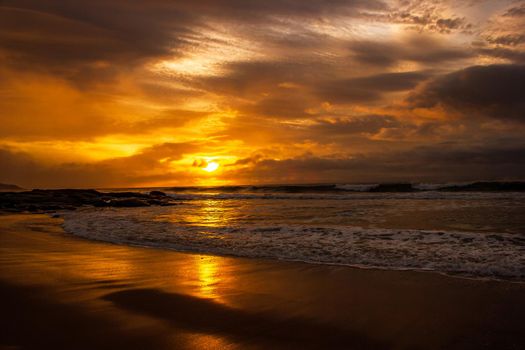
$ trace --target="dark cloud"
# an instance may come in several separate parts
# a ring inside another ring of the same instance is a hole
[[[510,8],[503,14],[503,16],[510,17],[520,17],[525,16],[525,4],[522,4],[522,5]]]
[[[420,82],[430,77],[430,73],[426,72],[402,72],[398,73],[387,73],[357,78],[349,79],[346,81],[349,85],[353,85],[365,89],[384,91],[401,91],[410,89],[417,85]]]
[[[220,76],[195,79],[192,83],[195,87],[227,98],[227,104],[245,115],[285,119],[295,119],[309,117],[308,109],[316,107],[321,103],[320,96],[315,95],[315,86],[320,81],[335,74],[329,64],[321,62],[256,61],[242,61],[229,64],[225,66],[225,72]]]
[[[336,81],[332,81],[321,83],[316,88],[316,95],[317,95],[324,100],[333,103],[350,103],[355,102],[365,103],[378,100],[381,96],[380,91],[370,90],[353,84],[347,80],[338,80]]]
[[[329,15],[342,15],[346,16],[359,14],[359,11],[364,9],[371,10],[379,10],[386,9],[385,3],[380,0],[284,0],[268,0],[264,1],[254,0],[196,0],[191,2],[179,1],[181,7],[190,11],[194,11],[208,15],[228,17],[240,21],[252,21],[265,16],[282,16],[301,17],[308,16],[321,17]]]
[[[281,93],[274,97],[263,98],[255,103],[237,106],[241,112],[251,116],[260,116],[281,119],[298,119],[311,117],[312,113],[307,112],[308,107],[314,105],[313,101],[300,94]]]
[[[390,23],[403,24],[406,28],[414,29],[420,32],[438,32],[442,34],[449,34],[457,31],[468,32],[474,26],[464,17],[450,16],[450,11],[446,11],[446,1],[430,1],[408,0],[394,1],[390,3],[390,10],[385,12],[375,12],[368,15],[375,20]],[[455,1],[450,1],[448,5],[454,6]]]
[[[174,50],[184,45],[193,33],[192,28],[197,22],[192,14],[179,11],[176,7],[165,1],[145,2],[104,1],[96,0],[85,2],[43,1],[23,1],[4,1],[0,11],[0,33],[1,50],[7,58],[8,63],[22,69],[40,69],[63,75],[75,80],[81,80],[94,75],[100,78],[114,75],[117,67],[132,68],[137,62],[174,53]]]
[[[370,102],[379,100],[383,97],[384,93],[409,90],[431,75],[427,72],[387,73],[357,78],[326,80],[326,77],[313,77],[310,69],[306,66],[294,66],[289,69],[283,69],[288,73],[279,74],[280,70],[287,65],[273,67],[273,73],[269,73],[265,64],[261,64],[260,69],[239,70],[229,76],[214,79],[216,83],[209,85],[215,87],[216,91],[237,96],[244,94],[244,97],[252,99],[249,103],[236,105],[237,109],[247,115],[253,115],[274,118],[290,119],[311,118],[315,117],[319,114],[311,111],[324,102],[337,103]],[[261,99],[260,94],[265,94]]]
[[[410,61],[429,64],[435,64],[464,59],[472,57],[473,53],[469,49],[446,46],[432,38],[419,35],[409,37],[408,40],[398,42],[361,41],[352,43],[350,47],[354,59],[361,64],[389,67],[394,65],[402,61]]]
[[[432,71],[424,71],[393,73],[385,73],[353,78],[343,79],[339,78],[338,70],[323,62],[290,62],[249,61],[232,63],[226,66],[226,72],[220,76],[207,78],[195,79],[193,83],[197,87],[222,96],[230,96],[229,105],[246,115],[274,118],[291,119],[309,118],[316,117],[319,113],[311,111],[319,108],[323,102],[328,102],[338,104],[376,102],[382,99],[385,93],[410,90],[422,81],[432,76]]]
[[[466,25],[465,24],[465,18],[461,18],[455,17],[457,18],[441,18],[436,21],[436,26],[442,31],[446,32],[455,29],[461,28]]]
[[[466,149],[459,148],[444,144],[431,146],[421,147],[400,152],[385,152],[381,153],[356,155],[352,157],[319,157],[307,156],[282,160],[264,159],[252,159],[256,166],[241,170],[237,176],[244,176],[262,182],[280,183],[285,182],[315,182],[321,180],[327,182],[377,182],[410,181],[414,182],[423,181],[435,182],[464,180],[465,181],[507,179],[512,180],[525,178],[525,146],[516,146],[508,148],[496,148],[478,147]]]
[[[503,47],[496,47],[488,48],[480,48],[478,51],[479,54],[497,58],[500,59],[504,59],[509,61],[513,63],[521,64],[525,63],[525,51],[521,50],[516,50]]]
[[[381,148],[383,144],[382,140],[371,140],[374,136],[387,130],[395,130],[401,128],[413,128],[410,123],[404,123],[393,116],[383,115],[364,115],[356,116],[334,115],[320,112],[319,114],[309,116],[308,124],[301,121],[297,123],[275,119],[239,116],[235,122],[229,124],[227,128],[216,133],[215,137],[228,140],[242,140],[244,144],[254,148],[270,145],[284,145],[286,149],[290,145],[299,144],[307,142],[323,145],[333,144],[343,148],[356,148],[369,150]]]
[[[219,76],[203,78],[194,81],[195,86],[204,90],[220,94],[233,95],[237,97],[251,97],[274,91],[281,88],[278,85],[287,84],[303,85],[320,79],[330,71],[330,66],[322,62],[291,62],[285,60],[281,61],[243,61],[231,63],[224,66],[225,72]]]
[[[314,87],[315,93],[320,99],[335,103],[368,102],[379,100],[385,92],[391,92],[408,90],[414,87],[421,81],[429,77],[429,73],[421,72],[405,72],[401,73],[387,73],[357,78],[333,80],[333,81],[320,82]]]
[[[489,66],[474,66],[439,77],[430,82],[419,91],[411,95],[407,101],[413,106],[429,108],[439,105],[459,111],[468,116],[482,115],[503,120],[510,120],[525,122],[525,65],[491,65]]]
[[[514,46],[519,45],[525,43],[525,35],[523,34],[506,34],[508,35],[504,35],[493,37],[488,38],[487,41],[491,43],[496,44],[510,46]]]
[[[269,1],[227,0],[214,1],[202,0],[188,2],[163,0],[151,1],[114,1],[96,0],[84,1],[36,0],[4,0],[0,9],[0,32],[1,52],[6,58],[8,63],[23,69],[41,69],[65,76],[76,81],[108,79],[120,71],[132,68],[145,60],[167,56],[181,55],[183,48],[204,43],[210,38],[200,37],[199,30],[210,27],[209,19],[251,23],[273,16],[289,16],[293,17],[310,16],[319,17],[330,14],[348,15],[357,14],[360,9],[379,9],[384,7],[381,1],[350,0],[310,1],[295,0],[281,1],[273,0]]]
[[[473,26],[468,23],[464,17],[440,17],[434,14],[428,12],[426,13],[417,15],[409,11],[404,11],[402,12],[393,12],[388,15],[388,21],[390,22],[406,24],[412,25],[422,31],[422,30],[433,31],[441,33],[450,33],[455,30],[468,30]]]

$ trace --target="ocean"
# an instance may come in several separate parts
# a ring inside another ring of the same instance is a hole
[[[329,184],[325,185],[306,185],[154,188],[181,201],[178,205],[134,208],[86,208],[63,212],[65,231],[84,238],[120,244],[243,257],[273,259],[310,263],[343,265],[365,268],[432,271],[465,277],[525,281],[525,192],[509,187],[468,184],[368,185]],[[145,193],[153,189],[141,188]]]

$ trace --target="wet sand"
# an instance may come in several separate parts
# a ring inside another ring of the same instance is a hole
[[[114,245],[75,238],[61,231],[61,220],[41,215],[0,215],[0,349],[455,349],[525,349],[525,283],[471,280],[421,272],[369,270],[332,266],[212,256]]]

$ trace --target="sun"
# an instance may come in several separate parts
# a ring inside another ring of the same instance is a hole
[[[218,169],[219,168],[219,164],[216,162],[215,162],[211,161],[213,162],[208,162],[206,166],[202,168],[203,170],[208,172],[212,172]]]

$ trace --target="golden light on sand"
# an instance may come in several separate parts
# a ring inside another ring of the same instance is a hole
[[[219,167],[219,164],[216,162],[210,161],[212,162],[208,162],[206,166],[202,168],[203,170],[208,172],[212,172],[216,171]]]
[[[201,296],[208,298],[216,298],[217,296],[215,292],[216,286],[220,279],[218,275],[218,267],[217,258],[210,256],[195,256],[195,260],[197,264],[198,271],[199,288]]]

